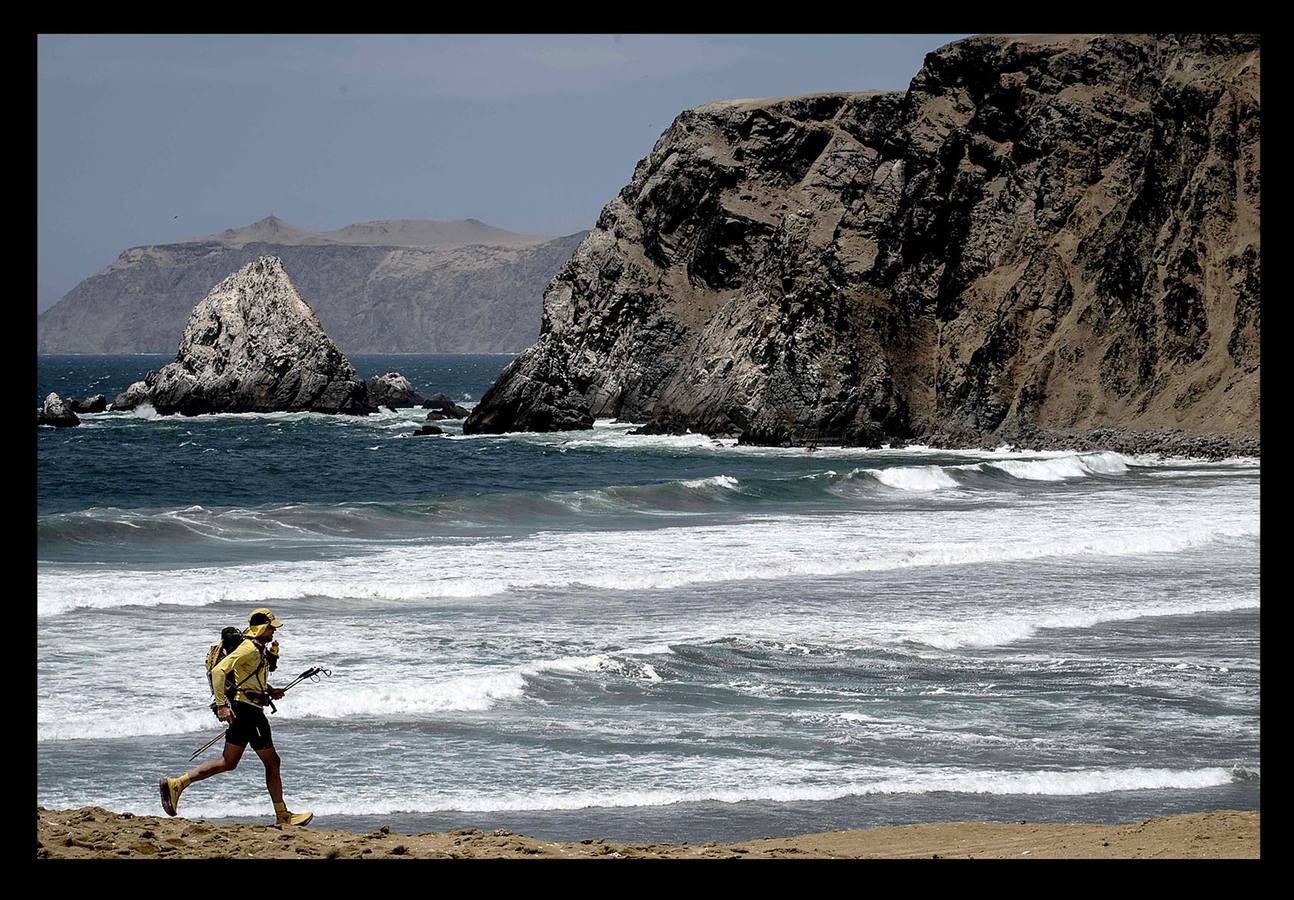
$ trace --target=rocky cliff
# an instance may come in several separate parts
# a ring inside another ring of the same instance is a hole
[[[251,262],[216,285],[193,310],[180,340],[176,360],[147,378],[148,399],[159,413],[192,415],[219,412],[310,411],[333,413],[365,414],[373,409],[365,382],[359,379],[345,356],[323,331],[316,315],[289,278],[280,260],[270,255]]]
[[[474,221],[388,220],[354,225],[332,232],[311,232],[271,217],[251,225],[184,242],[128,249],[112,265],[82,282],[37,319],[37,352],[170,352],[194,305],[225,275],[264,255],[275,255],[314,304],[323,327],[349,352],[512,352],[532,343],[539,333],[541,297],[545,286],[582,238],[583,233],[557,239],[515,234]]]
[[[839,442],[853,444],[916,439],[951,445],[1108,430],[1257,436],[1259,418],[1260,259],[1259,50],[1256,37],[1120,35],[1021,39],[977,36],[930,53],[906,92],[834,94],[714,103],[684,112],[671,125],[545,292],[541,337],[506,369],[465,424],[467,432],[572,428],[604,415],[649,422],[652,429],[733,434],[753,443]]]

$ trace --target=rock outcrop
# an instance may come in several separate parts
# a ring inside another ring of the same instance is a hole
[[[105,396],[100,394],[81,399],[69,399],[66,403],[73,413],[97,413],[105,411],[107,407],[107,401]]]
[[[58,428],[78,426],[81,421],[70,408],[67,402],[61,399],[57,393],[50,393],[45,398],[37,420],[38,425],[46,425]]]
[[[383,406],[393,409],[417,407],[423,404],[425,399],[418,393],[404,376],[397,372],[388,372],[383,375],[370,377],[366,382],[370,404],[377,406]]]
[[[430,422],[432,414],[438,414],[443,418],[464,418],[470,413],[467,409],[456,403],[444,393],[437,393],[421,402],[421,408],[434,411],[427,417]]]
[[[135,409],[139,406],[150,402],[149,396],[151,389],[150,384],[156,382],[157,371],[150,371],[144,380],[135,382],[128,386],[126,390],[116,396],[110,407],[115,411],[126,411]]]
[[[159,414],[196,414],[219,412],[311,411],[333,413],[365,414],[374,410],[365,383],[359,380],[351,364],[322,329],[310,306],[296,289],[276,256],[257,259],[221,281],[193,310],[180,342],[176,360],[146,379],[147,397]]]
[[[540,340],[508,366],[465,423],[465,433],[579,428],[605,415],[648,423],[648,429],[739,435],[743,443],[875,443],[916,439],[950,446],[1003,441],[1017,434],[1084,433],[1097,428],[1257,437],[1259,421],[1260,251],[1259,54],[1257,37],[1116,35],[1030,38],[979,37],[956,42],[930,54],[906,92],[838,94],[712,103],[680,114],[548,287]]]
[[[170,352],[194,305],[222,278],[263,255],[278,256],[296,284],[309,297],[326,332],[349,353],[514,352],[530,344],[538,337],[543,290],[585,233],[556,238],[515,234],[474,221],[384,220],[326,232],[310,232],[271,217],[251,225],[192,240],[127,249],[111,265],[83,281],[37,319],[37,352],[125,353]]]

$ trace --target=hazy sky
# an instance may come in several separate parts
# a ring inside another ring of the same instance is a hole
[[[304,228],[323,230],[380,218],[476,219],[514,231],[558,235],[587,229],[679,111],[713,100],[906,87],[927,52],[962,35],[720,35],[202,36],[39,36],[38,41],[38,310],[43,310],[128,247],[194,237],[249,223],[271,214]]]

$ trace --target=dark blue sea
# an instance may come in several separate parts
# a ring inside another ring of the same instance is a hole
[[[552,839],[720,841],[917,821],[1127,821],[1174,812],[1259,808],[1259,461],[1163,459],[1111,453],[749,448],[701,436],[630,436],[633,423],[600,421],[584,432],[465,437],[452,419],[441,436],[414,436],[423,409],[358,418],[301,413],[161,417],[149,408],[85,415],[79,428],[37,431],[38,804],[158,814],[157,778],[186,771],[190,753],[217,732],[202,662],[221,629],[268,605],[283,621],[280,684],[308,666],[327,666],[332,677],[293,689],[271,717],[290,807],[314,810],[318,827],[501,828]],[[361,377],[399,370],[424,394],[443,392],[471,408],[510,356],[351,356]],[[37,398],[116,394],[169,356],[39,356]],[[188,788],[181,816],[263,822],[273,816],[259,764],[251,756],[236,771]]]

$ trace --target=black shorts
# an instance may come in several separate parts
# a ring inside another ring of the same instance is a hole
[[[250,745],[253,750],[260,750],[272,745],[271,729],[264,711],[259,707],[239,701],[233,704],[234,721],[227,729],[226,742],[238,746]]]

